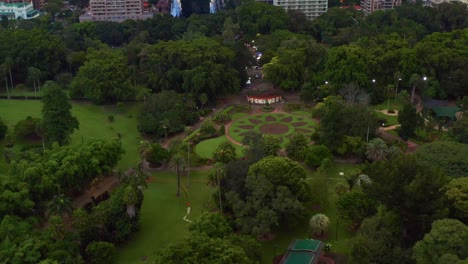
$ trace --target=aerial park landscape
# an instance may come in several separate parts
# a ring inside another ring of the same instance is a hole
[[[253,1],[233,1],[220,11],[216,1],[206,1],[203,7],[193,5],[193,10],[206,10],[204,14],[184,14],[184,1],[173,1],[168,15],[160,14],[147,20],[117,22],[76,22],[79,12],[53,16],[49,14],[30,20],[2,20],[0,27],[0,263],[331,263],[464,263],[468,257],[468,209],[468,146],[467,25],[468,9],[461,3],[445,3],[431,8],[408,3],[391,10],[376,12],[366,16],[356,10],[333,7],[315,20],[307,20],[304,14]]]

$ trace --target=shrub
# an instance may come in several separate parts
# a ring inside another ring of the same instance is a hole
[[[251,112],[251,106],[247,104],[238,104],[233,106],[233,110],[230,112],[236,112],[234,113],[243,112],[247,112],[247,113]]]
[[[0,140],[4,138],[6,135],[7,130],[8,128],[2,119],[0,119]]]
[[[91,264],[110,264],[114,263],[114,260],[116,251],[115,246],[111,243],[103,241],[92,241],[86,248],[86,254]]]
[[[156,166],[160,166],[161,164],[169,159],[169,152],[159,144],[152,144],[148,152],[146,153],[145,158],[151,165]]]
[[[40,135],[39,130],[40,132],[40,124],[41,122],[39,118],[33,118],[29,116],[25,119],[20,121],[15,125],[14,129],[14,133],[17,138],[22,138],[22,139],[33,136],[38,136]]]
[[[228,111],[221,111],[215,115],[213,119],[214,121],[215,122],[219,124],[223,124],[227,123],[231,121],[231,117]]]
[[[108,117],[108,121],[112,123],[112,121],[113,123],[115,119],[113,115],[109,115]]]
[[[221,125],[219,129],[218,134],[221,136],[225,135],[225,126],[223,125]]]
[[[315,167],[316,167],[320,166],[325,159],[333,160],[333,156],[331,152],[326,146],[322,145],[314,145],[309,147],[306,154],[305,163],[310,166]]]
[[[212,119],[208,118],[201,124],[200,132],[206,135],[210,135],[218,133],[213,123]]]
[[[19,91],[23,92],[23,91],[27,90],[27,86],[24,84],[21,83],[16,86],[16,90]]]
[[[290,112],[293,111],[297,111],[302,109],[302,104],[300,103],[286,103],[284,107],[285,110]]]

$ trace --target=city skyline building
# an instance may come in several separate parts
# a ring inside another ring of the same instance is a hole
[[[32,2],[12,3],[8,3],[0,2],[0,16],[5,16],[9,19],[31,19],[39,16],[39,12],[38,11],[34,9],[33,4]]]
[[[143,19],[148,19],[153,17],[153,13],[148,11],[144,11],[143,0],[90,0],[89,5],[88,11],[86,13],[79,17],[80,22],[91,21],[105,21],[122,22],[128,19],[138,20]]]
[[[401,5],[402,1],[400,0],[361,0],[361,4],[362,10],[366,16],[376,11],[381,10],[387,10],[392,9]]]
[[[255,1],[282,7],[286,10],[296,10],[300,11],[305,14],[305,15],[310,21],[315,19],[324,13],[326,13],[328,8],[328,0],[257,0]]]

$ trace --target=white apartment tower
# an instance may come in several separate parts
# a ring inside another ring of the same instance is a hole
[[[256,1],[283,7],[286,10],[298,10],[305,14],[308,19],[311,20],[315,19],[327,11],[328,7],[328,0],[256,0]]]
[[[385,10],[392,9],[401,5],[402,1],[400,0],[361,0],[361,3],[362,9],[365,15],[368,15],[378,10]]]

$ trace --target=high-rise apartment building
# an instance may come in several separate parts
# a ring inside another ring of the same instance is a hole
[[[362,9],[365,15],[371,14],[375,11],[380,10],[385,10],[392,9],[401,5],[402,0],[361,0],[361,3]]]
[[[89,21],[107,21],[122,22],[128,19],[138,20],[141,19],[147,19],[152,17],[153,13],[143,10],[143,0],[90,0],[88,12],[81,16],[80,17],[80,22]]]
[[[327,11],[328,7],[328,0],[256,0],[257,2],[261,2],[269,4],[272,4],[276,6],[280,6],[287,10],[298,10],[305,14],[308,19],[312,20],[316,18]]]
[[[0,16],[5,16],[9,19],[29,19],[34,18],[39,16],[39,12],[33,8],[33,4],[31,3],[6,3],[0,2]]]

